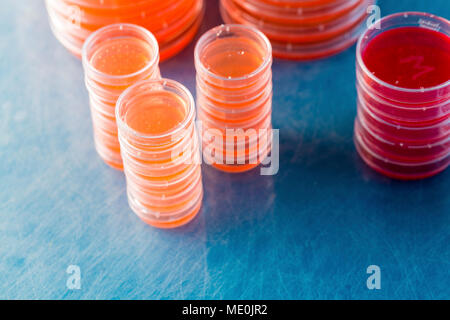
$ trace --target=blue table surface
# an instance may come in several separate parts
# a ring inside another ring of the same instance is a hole
[[[139,220],[127,205],[124,175],[106,166],[94,151],[87,91],[84,86],[82,64],[64,49],[51,34],[43,1],[3,0],[0,14],[0,298],[13,299],[356,299],[427,299],[450,298],[450,169],[431,179],[413,182],[393,181],[370,170],[357,155],[352,140],[355,112],[355,47],[330,59],[305,63],[275,60],[273,67],[273,126],[280,129],[280,170],[276,176],[260,176],[258,170],[236,175],[225,174],[203,164],[204,200],[200,215],[187,226],[173,230],[161,230],[150,227]],[[379,0],[382,15],[408,10],[429,12],[450,18],[449,0]],[[181,81],[195,94],[195,75],[192,44],[175,58],[160,65],[163,76]],[[207,0],[208,6],[201,33],[221,23],[216,0]],[[368,290],[366,269],[370,264],[381,267],[381,290]],[[79,265],[81,272],[81,290],[71,290],[66,286],[68,265]]]

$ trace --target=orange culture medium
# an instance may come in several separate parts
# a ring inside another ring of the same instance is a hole
[[[131,74],[143,69],[151,60],[151,47],[143,40],[135,38],[118,38],[108,40],[103,43],[92,56],[91,63],[94,68],[103,73],[114,76]],[[101,134],[99,129],[102,125],[111,131],[116,132],[117,128],[115,122],[115,117],[110,121],[101,121],[97,118],[93,117],[94,123],[94,129],[96,126],[96,143],[101,145],[113,154],[120,156],[120,146],[116,135]],[[114,161],[104,160],[111,166],[117,169],[122,169],[122,165]],[[110,87],[105,87],[106,91]]]
[[[87,45],[85,60],[86,67],[93,70],[86,70],[86,81],[90,96],[91,110],[96,148],[102,159],[109,165],[116,169],[122,170],[123,166],[121,157],[114,111],[116,102],[121,92],[136,81],[150,77],[159,77],[159,70],[157,65],[148,67],[158,53],[156,40],[152,41],[141,34],[143,29],[134,25],[113,25],[99,31],[94,37],[91,44]]]
[[[172,80],[162,79],[142,81],[132,86],[121,95],[117,104],[116,115],[118,119],[119,133],[119,139],[121,144],[127,185],[129,203],[134,212],[146,223],[159,228],[172,228],[180,226],[192,220],[198,212],[201,206],[203,192],[200,164],[193,161],[194,157],[188,157],[198,152],[198,141],[194,121],[194,107],[192,97],[189,93],[185,96],[176,90],[183,88],[185,94],[188,90]]]
[[[166,91],[160,91],[146,97],[146,99],[137,101],[127,112],[125,116],[125,121],[129,127],[138,132],[146,134],[162,134],[168,132],[176,127],[183,121],[186,115],[185,108],[185,103],[174,93]]]
[[[143,40],[135,38],[118,38],[105,41],[96,51],[91,58],[91,64],[96,70],[109,75],[125,75],[134,73],[144,68],[152,59],[151,54],[152,48]]]
[[[241,38],[219,39],[217,40],[206,48],[203,55],[203,63],[208,70],[217,75],[227,78],[236,78],[245,76],[255,71],[263,62],[263,57],[256,43],[246,38],[240,37]]]
[[[160,44],[161,61],[169,58],[181,51],[192,39],[198,28],[203,16],[204,6],[204,0],[145,0],[131,3],[129,0],[124,3],[114,3],[107,4],[101,1],[92,2],[86,1],[78,1],[46,0],[51,25],[56,37],[74,54],[79,57],[82,44],[91,33],[106,25],[119,22],[140,25],[153,33]],[[79,8],[79,16],[75,15],[74,8]],[[80,24],[73,24],[74,19]]]
[[[231,32],[230,36],[220,37],[221,32],[227,33],[229,28],[247,29],[241,26],[225,26],[217,27],[218,36],[202,48],[198,48],[198,58],[207,72],[198,69],[197,88],[198,116],[203,123],[205,129],[218,129],[224,134],[222,145],[209,139],[207,133],[203,132],[203,137],[204,152],[214,150],[223,154],[223,159],[230,157],[235,159],[235,164],[218,163],[213,160],[213,166],[223,171],[232,172],[240,172],[249,170],[257,166],[267,154],[264,149],[261,158],[257,156],[258,150],[249,145],[249,138],[236,131],[236,141],[248,140],[244,150],[239,149],[235,143],[230,141],[225,135],[227,129],[240,129],[244,131],[251,129],[270,130],[271,114],[267,108],[267,103],[271,112],[271,96],[270,66],[264,70],[260,69],[264,62],[267,54],[261,44],[249,36]],[[245,154],[245,165],[237,161]],[[265,123],[264,128],[257,125],[261,123]],[[205,155],[208,160],[212,160],[210,155]],[[220,115],[219,119],[213,115]],[[263,94],[268,89],[269,93]]]

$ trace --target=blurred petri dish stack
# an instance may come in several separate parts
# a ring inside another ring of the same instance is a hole
[[[271,40],[274,57],[298,60],[309,60],[322,58],[339,53],[352,45],[363,31],[366,25],[367,9],[376,0],[221,0],[220,5],[221,14],[225,23],[238,23],[257,27]]]
[[[144,221],[153,226],[161,228],[171,228],[180,226],[192,220],[197,214],[201,206],[203,195],[203,191],[200,162],[199,140],[195,123],[195,107],[192,95],[184,86],[172,80],[165,79],[153,80],[140,81],[123,92],[117,103],[116,115],[123,162],[127,185],[128,202],[133,211]]]
[[[160,79],[158,44],[154,36],[148,30],[136,25],[119,23],[106,26],[96,31],[89,36],[83,47],[82,59],[85,76],[85,83],[89,93],[90,106],[93,125],[95,146],[98,153],[105,162],[116,169],[122,169],[122,162],[115,115],[115,108],[117,100],[122,92],[127,88],[138,81],[153,78]]]
[[[206,32],[198,41],[194,53],[195,65],[197,73],[196,80],[198,118],[201,124],[202,132],[203,160],[220,170],[230,172],[240,172],[249,170],[255,167],[265,159],[271,149],[272,135],[271,115],[272,111],[272,57],[270,41],[262,33],[255,28],[242,25],[221,25]]]
[[[425,178],[436,174],[448,168],[450,157],[450,25],[448,20],[425,13],[406,12],[385,17],[380,22],[381,29],[368,29],[361,37],[358,43],[356,68],[357,78],[358,104],[354,131],[355,145],[360,155],[369,166],[381,173],[393,178],[408,180]]]
[[[161,61],[173,56],[183,49],[194,37],[200,26],[204,12],[204,0],[138,0],[134,1],[124,0],[45,0],[51,28],[57,39],[71,52],[81,58],[81,49],[85,40],[91,33],[104,26],[117,23],[128,23],[142,26],[154,34],[159,43]]]

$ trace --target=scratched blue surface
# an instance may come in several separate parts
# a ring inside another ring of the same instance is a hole
[[[275,128],[280,128],[280,170],[277,176],[259,176],[258,170],[238,175],[225,174],[203,165],[205,196],[201,214],[188,226],[172,231],[158,230],[147,226],[132,213],[127,204],[123,175],[103,164],[94,149],[87,93],[83,84],[83,74],[80,62],[66,52],[51,34],[42,0],[2,0],[0,14],[0,298],[59,299],[198,299],[378,299],[450,298],[450,170],[430,179],[409,183],[394,181],[374,173],[359,159],[352,142],[353,119],[355,115],[354,48],[328,60],[308,63],[275,61],[273,68],[274,85],[273,122]],[[446,0],[380,0],[382,15],[405,10],[422,10],[450,18],[450,3]],[[178,56],[160,66],[163,76],[179,80],[194,92],[193,44]],[[381,268],[381,290],[368,290],[366,268],[373,263]],[[71,264],[81,267],[81,290],[68,290],[66,268]],[[208,0],[208,12],[201,31],[221,23],[215,0]]]

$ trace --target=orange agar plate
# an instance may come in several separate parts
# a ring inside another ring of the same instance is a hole
[[[182,50],[193,38],[203,16],[204,6],[204,0],[168,0],[162,1],[156,0],[126,1],[104,1],[60,0],[46,0],[46,5],[52,30],[57,39],[74,55],[81,57],[81,49],[84,41],[91,33],[107,25],[118,23],[126,23],[140,25],[152,32],[155,36],[162,49],[161,59],[167,59]]]
[[[237,25],[222,25],[207,32],[200,39],[195,49],[195,61],[197,73],[197,97],[198,117],[202,124],[202,139],[204,159],[219,170],[230,172],[240,172],[249,170],[255,167],[267,156],[271,146],[271,119],[272,99],[271,66],[272,61],[270,44],[267,38],[254,28]]]
[[[203,194],[199,156],[199,143],[194,121],[195,117],[193,98],[187,89],[177,82],[165,79],[142,81],[125,90],[117,102],[116,115],[118,126],[118,132],[127,184],[127,191],[129,204],[132,209],[142,220],[151,225],[160,228],[172,228],[180,226],[192,220],[197,214],[201,206]]]
[[[222,17],[226,23],[237,23],[257,27],[271,40],[274,56],[281,58],[300,60],[308,60],[321,58],[333,55],[349,47],[354,43],[365,27],[364,21],[367,16],[367,7],[372,4],[374,0],[339,0],[317,1],[286,1],[264,0],[221,0],[220,7]]]
[[[103,160],[113,168],[122,169],[122,161],[115,115],[115,104],[120,94],[127,88],[135,82],[143,79],[160,77],[158,64],[159,60],[158,47],[156,40],[151,33],[139,26],[126,24],[116,24],[98,30],[89,37],[83,48],[83,62],[86,84],[90,97],[91,113],[94,131],[95,148]]]

